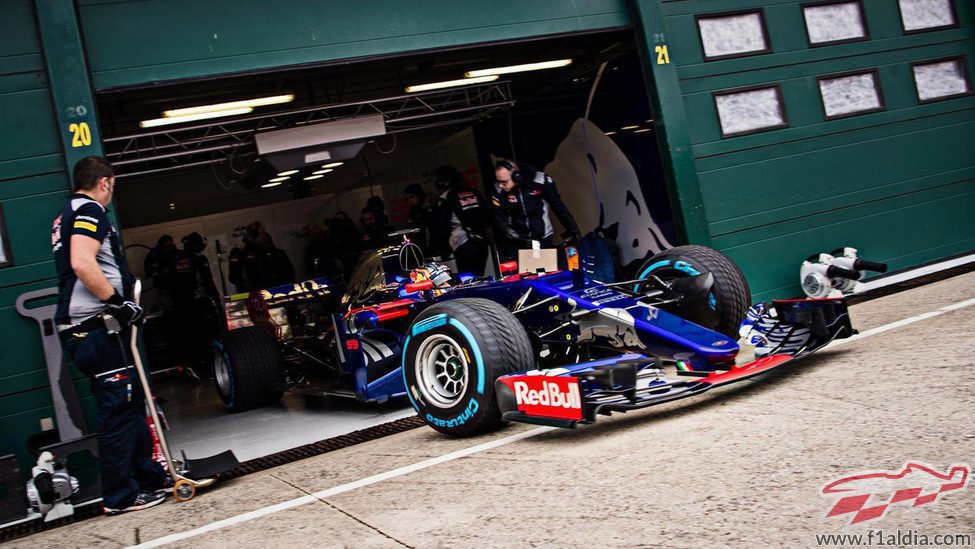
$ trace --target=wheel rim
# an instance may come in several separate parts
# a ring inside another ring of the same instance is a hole
[[[226,396],[230,396],[231,386],[230,369],[222,352],[216,352],[214,358],[214,376],[216,384],[221,393]]]
[[[428,402],[440,408],[449,408],[458,403],[465,393],[469,380],[468,360],[460,344],[449,336],[442,334],[434,334],[425,339],[417,350],[414,366],[421,395]]]

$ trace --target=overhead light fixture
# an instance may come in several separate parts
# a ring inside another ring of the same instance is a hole
[[[207,113],[231,110],[242,108],[251,108],[292,102],[295,98],[294,94],[286,94],[259,98],[215,104],[193,107],[168,110],[163,112],[163,116],[167,118],[178,117]]]
[[[629,126],[625,126],[620,129],[622,130],[633,130],[639,128],[639,125],[631,125]]]
[[[548,69],[564,67],[569,65],[574,61],[571,59],[556,60],[541,62],[516,65],[499,67],[469,71],[465,73],[465,77],[469,78],[473,78],[490,75],[497,75]]]
[[[312,175],[310,176],[302,178],[306,181],[320,179],[324,177],[324,175]]]
[[[277,174],[278,177],[287,176],[289,176],[295,174],[299,172],[299,170],[295,169],[291,170],[289,170],[281,172]]]
[[[253,111],[252,107],[241,108],[224,110],[176,117],[168,117],[141,121],[139,125],[143,128],[148,128],[194,121],[214,118],[247,114]]]
[[[644,128],[635,131],[632,133],[641,133],[651,131],[650,128]]]
[[[291,177],[287,176],[283,176],[285,177],[277,177],[269,180],[269,182],[282,182],[287,180]]]
[[[282,185],[282,181],[278,181],[270,180],[268,183],[261,185],[261,188],[270,188]]]
[[[332,169],[324,169],[313,172],[313,175],[321,175],[329,173],[335,170]]]
[[[405,88],[405,93],[412,93],[432,90],[446,88],[470,85],[474,84],[490,82],[498,79],[498,75],[492,75],[479,77],[437,82],[425,84],[413,85]]]
[[[334,162],[323,165],[322,168],[327,169],[331,169],[336,168],[343,165],[345,163],[343,162]]]
[[[604,133],[606,134],[604,135],[610,136],[614,135],[618,132],[614,131],[609,131]]]

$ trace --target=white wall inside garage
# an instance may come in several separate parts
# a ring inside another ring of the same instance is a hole
[[[427,182],[428,174],[442,164],[452,164],[465,174],[468,183],[480,186],[480,169],[472,130],[468,126],[429,146],[421,154],[412,149],[406,155],[394,149],[388,154],[390,161],[384,164],[383,171],[375,174],[374,185],[349,189],[336,193],[321,194],[302,199],[282,199],[280,194],[267,191],[242,191],[247,200],[265,200],[274,202],[256,206],[128,228],[126,216],[122,220],[122,236],[127,248],[127,257],[134,275],[144,277],[143,263],[148,250],[142,246],[154,247],[159,237],[165,234],[173,236],[178,247],[180,238],[192,232],[198,232],[208,239],[207,255],[219,287],[220,265],[229,293],[234,291],[227,278],[226,256],[221,266],[216,253],[216,240],[231,248],[240,244],[240,239],[233,236],[235,230],[257,220],[262,222],[278,247],[286,252],[294,265],[299,279],[304,279],[304,251],[309,241],[296,235],[306,223],[321,223],[339,211],[345,211],[355,222],[370,195],[380,196],[386,202],[389,215],[394,224],[401,225],[407,214],[403,191],[408,184],[422,182],[433,200],[433,186]],[[176,208],[194,208],[194,194],[184,193]],[[168,208],[162,195],[156,197],[152,208]],[[216,182],[209,182],[210,187],[216,187]],[[151,300],[152,291],[146,297]]]
[[[352,212],[357,212],[371,195],[383,196],[381,187],[370,188],[366,187],[348,191],[344,193],[323,195],[169,222],[122,230],[123,240],[127,247],[127,258],[133,273],[141,279],[144,275],[143,263],[148,250],[138,245],[154,247],[159,237],[165,234],[173,236],[180,248],[180,238],[192,232],[198,232],[209,240],[206,254],[209,258],[215,281],[219,276],[218,264],[222,266],[229,293],[233,291],[233,286],[227,279],[226,254],[220,264],[216,251],[217,240],[231,248],[240,245],[240,238],[234,237],[234,231],[254,221],[261,221],[274,241],[275,245],[286,252],[294,265],[299,278],[305,277],[303,259],[307,240],[296,236],[306,223],[320,223],[340,210],[349,212],[353,220],[358,218]]]

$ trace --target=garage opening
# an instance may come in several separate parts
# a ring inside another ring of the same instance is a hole
[[[246,460],[414,414],[406,398],[361,403],[335,373],[331,349],[313,345],[299,349],[305,368],[283,380],[290,389],[279,403],[230,415],[212,380],[220,375],[209,356],[210,340],[201,336],[200,312],[175,296],[181,291],[204,297],[199,287],[176,289],[172,272],[186,265],[159,266],[168,234],[175,248],[200,246],[209,266],[220,303],[213,304],[221,323],[229,310],[229,327],[248,324],[246,290],[235,281],[233,258],[239,258],[247,236],[266,235],[290,284],[326,275],[348,279],[367,245],[337,234],[350,224],[361,238],[364,208],[380,199],[391,230],[408,228],[411,208],[404,194],[418,185],[433,206],[437,195],[433,180],[438,166],[455,166],[465,184],[488,196],[494,183],[494,162],[500,158],[532,164],[552,177],[583,233],[596,229],[616,246],[624,272],[652,254],[677,243],[641,64],[631,31],[614,31],[440,51],[103,92],[97,96],[105,152],[118,171],[115,207],[133,272],[145,281],[145,302],[150,313],[144,345],[159,395],[173,429],[169,438],[189,455],[207,455],[229,448]],[[272,307],[271,316],[286,340],[300,320]],[[548,63],[515,72],[478,76],[477,70]],[[332,270],[320,262],[322,241]],[[486,271],[497,275],[497,262],[492,255]],[[461,85],[421,86],[465,79]],[[196,274],[188,284],[204,284]]]

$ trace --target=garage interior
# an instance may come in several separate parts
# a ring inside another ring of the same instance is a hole
[[[630,262],[676,242],[643,73],[631,30],[557,37],[169,84],[103,91],[96,95],[105,154],[116,167],[118,183],[114,204],[133,273],[144,278],[145,255],[164,233],[176,239],[195,231],[208,239],[207,255],[219,290],[226,296],[235,292],[227,277],[227,250],[239,245],[243,226],[259,219],[295,267],[298,280],[305,280],[303,227],[344,211],[355,221],[369,196],[381,196],[394,228],[402,228],[409,210],[402,196],[406,184],[419,183],[433,196],[432,172],[441,164],[454,164],[484,194],[493,182],[493,157],[504,157],[530,163],[552,174],[583,232],[610,225],[613,215],[597,208],[592,181],[570,182],[555,160],[574,149],[563,147],[584,115],[628,159],[639,180],[639,188],[619,196],[618,209],[635,208],[636,217],[651,216],[651,239],[633,238],[621,255]],[[378,406],[338,397],[312,398],[293,391],[275,406],[234,414],[226,413],[210,381],[211,373],[197,368],[195,380],[176,358],[150,358],[159,394],[171,426],[170,439],[191,457],[230,448],[244,461],[414,414],[406,400]],[[307,143],[299,155],[261,155],[258,134],[280,130],[373,120],[379,117],[383,131],[358,135],[353,141]],[[165,111],[282,95],[289,101],[237,111],[236,115],[155,127],[140,127],[140,122],[159,119]],[[506,74],[485,82],[414,93],[406,92],[408,86],[461,79],[467,71],[564,59],[572,62],[562,67]],[[598,171],[601,159],[582,151],[567,162]],[[144,297],[151,314],[162,314],[150,280]]]

